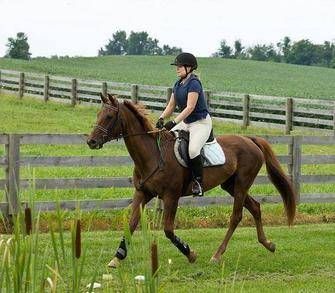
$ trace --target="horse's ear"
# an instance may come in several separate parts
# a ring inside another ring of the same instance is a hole
[[[116,106],[118,105],[118,101],[116,95],[112,95],[108,93],[108,98],[112,105]]]
[[[101,93],[100,92],[100,97],[103,103],[107,103],[108,101],[108,99]]]

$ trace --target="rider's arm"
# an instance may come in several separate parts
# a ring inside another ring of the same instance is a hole
[[[174,120],[177,124],[182,121],[190,115],[193,111],[194,110],[198,100],[199,94],[196,92],[189,92],[187,98],[187,105],[186,107]]]
[[[171,116],[176,106],[175,97],[174,99],[174,94],[172,93],[168,104],[163,112],[160,116],[160,118],[167,118]]]

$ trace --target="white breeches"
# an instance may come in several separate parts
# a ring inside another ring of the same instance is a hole
[[[208,114],[205,119],[200,120],[187,124],[182,121],[172,128],[171,131],[176,130],[182,130],[187,131],[190,133],[189,144],[189,155],[191,160],[199,155],[200,155],[201,148],[202,148],[208,139],[212,128],[212,120],[209,114]]]

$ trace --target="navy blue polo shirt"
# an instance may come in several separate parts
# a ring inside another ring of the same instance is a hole
[[[177,105],[181,112],[185,109],[187,105],[187,101],[188,93],[195,92],[199,94],[199,96],[194,110],[188,117],[184,119],[184,122],[188,124],[205,118],[209,112],[200,80],[196,76],[192,74],[183,85],[179,79],[176,83],[173,88],[174,97]]]

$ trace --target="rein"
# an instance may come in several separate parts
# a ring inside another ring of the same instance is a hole
[[[117,136],[113,136],[110,131],[110,130],[104,127],[99,125],[95,125],[94,128],[99,130],[106,134],[105,137],[107,138],[106,141],[118,140],[118,139],[136,136],[149,135],[147,134],[157,133],[159,134],[157,139],[156,141],[158,149],[159,155],[159,161],[157,167],[147,176],[142,180],[141,178],[139,184],[139,186],[140,191],[143,187],[146,181],[154,175],[158,170],[162,170],[162,169],[164,165],[164,161],[162,155],[160,144],[160,134],[163,130],[163,129],[147,131],[138,133],[130,134],[124,134],[123,131],[124,125],[123,127],[122,119],[119,114],[119,105],[116,107],[109,104],[103,103],[103,107],[105,107],[116,112],[116,118],[114,122],[113,122],[111,126],[113,126],[114,123],[114,127],[118,124],[116,123],[121,123],[120,131],[118,135]]]

